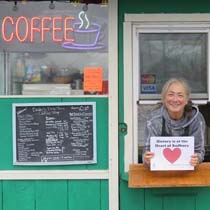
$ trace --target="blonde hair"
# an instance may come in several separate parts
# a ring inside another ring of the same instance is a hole
[[[190,89],[190,88],[186,80],[182,78],[172,78],[168,80],[164,85],[162,89],[162,94],[161,92],[162,97],[162,101],[163,103],[167,92],[169,88],[172,84],[177,83],[181,84],[184,88],[187,98],[189,99],[191,90]]]

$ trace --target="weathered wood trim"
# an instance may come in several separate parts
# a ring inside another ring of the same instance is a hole
[[[150,171],[150,169],[146,167],[142,164],[131,164],[129,168],[129,187],[134,188],[152,188],[173,187],[183,187],[204,186],[210,186],[210,163],[202,163],[193,171]]]

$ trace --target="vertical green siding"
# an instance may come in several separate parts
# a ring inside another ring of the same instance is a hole
[[[39,210],[44,210],[48,209],[53,210],[66,210],[68,206],[67,198],[68,190],[68,181],[61,181],[53,180],[49,180],[47,181],[35,181],[35,197],[36,209]]]
[[[108,184],[108,180],[104,180],[100,182],[101,185],[100,190],[101,198],[100,202],[101,200],[100,206],[101,204],[101,210],[108,210],[109,208],[109,191]]]
[[[144,199],[144,190],[140,189],[128,188],[128,184],[126,181],[122,180],[120,182],[120,209],[123,210],[144,210],[144,204],[145,206]],[[156,210],[156,209],[157,208],[153,209]]]
[[[3,200],[2,202],[3,199],[3,195],[2,197],[3,193],[3,188],[1,180],[0,183],[0,210],[3,210]]]
[[[164,196],[163,199],[163,209],[166,210],[175,210],[179,209],[192,210],[196,210],[195,205],[195,196],[176,196],[178,195],[174,196],[170,196],[170,195],[168,196]]]
[[[65,210],[108,210],[108,180],[52,180],[34,181],[30,180],[31,181],[4,181],[0,182],[2,186],[0,204],[0,210]]]
[[[3,191],[2,196],[3,210],[20,210],[18,209],[25,210],[34,210],[35,208],[35,202],[34,198],[35,194],[34,186],[34,182],[28,181],[4,181],[3,184]]]
[[[196,202],[195,207],[196,205],[196,210],[205,210],[210,209],[210,189],[207,187],[202,187],[204,188],[199,188],[198,190]]]
[[[146,210],[152,209],[159,210],[163,210],[162,196],[153,196],[155,195],[151,192],[152,191],[148,189],[146,190],[145,191],[145,210],[148,209]]]
[[[94,180],[86,180],[80,181],[74,180],[76,181],[70,181],[69,184],[69,199],[68,197],[69,203],[69,210],[85,209],[88,210],[96,209],[100,209],[100,196],[101,198],[100,191],[100,181]]]
[[[69,181],[69,195],[68,193],[69,206],[68,210],[104,210],[108,210],[108,183],[107,181],[93,180],[72,180],[74,181]]]
[[[195,205],[197,201],[198,189],[200,188],[195,188],[191,187],[193,188],[176,188],[148,189],[145,190],[145,210],[150,210],[154,209],[161,210],[175,210],[179,209],[190,210],[196,209]]]

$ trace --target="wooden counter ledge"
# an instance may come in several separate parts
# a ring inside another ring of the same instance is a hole
[[[202,186],[210,186],[210,163],[202,163],[193,171],[151,171],[142,164],[131,164],[129,168],[129,181],[128,183],[130,188],[151,188],[172,187],[181,187]]]

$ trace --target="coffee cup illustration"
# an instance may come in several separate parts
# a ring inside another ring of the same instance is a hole
[[[74,26],[74,43],[73,41],[72,45],[82,47],[88,47],[95,46],[99,40],[101,26],[100,25],[95,23],[91,23],[91,24],[87,29],[85,28],[79,28],[81,24],[82,23],[75,23]]]
[[[62,45],[64,48],[71,49],[87,50],[88,49],[102,49],[104,46],[104,44],[99,42],[104,38],[104,34],[101,33],[101,25],[98,24],[93,22],[91,24],[89,21],[85,12],[86,11],[83,11],[79,13],[78,17],[80,20],[80,22],[75,22],[73,25],[73,29],[74,29],[73,33],[73,37],[74,41],[70,43],[71,42],[66,42],[62,43]]]

